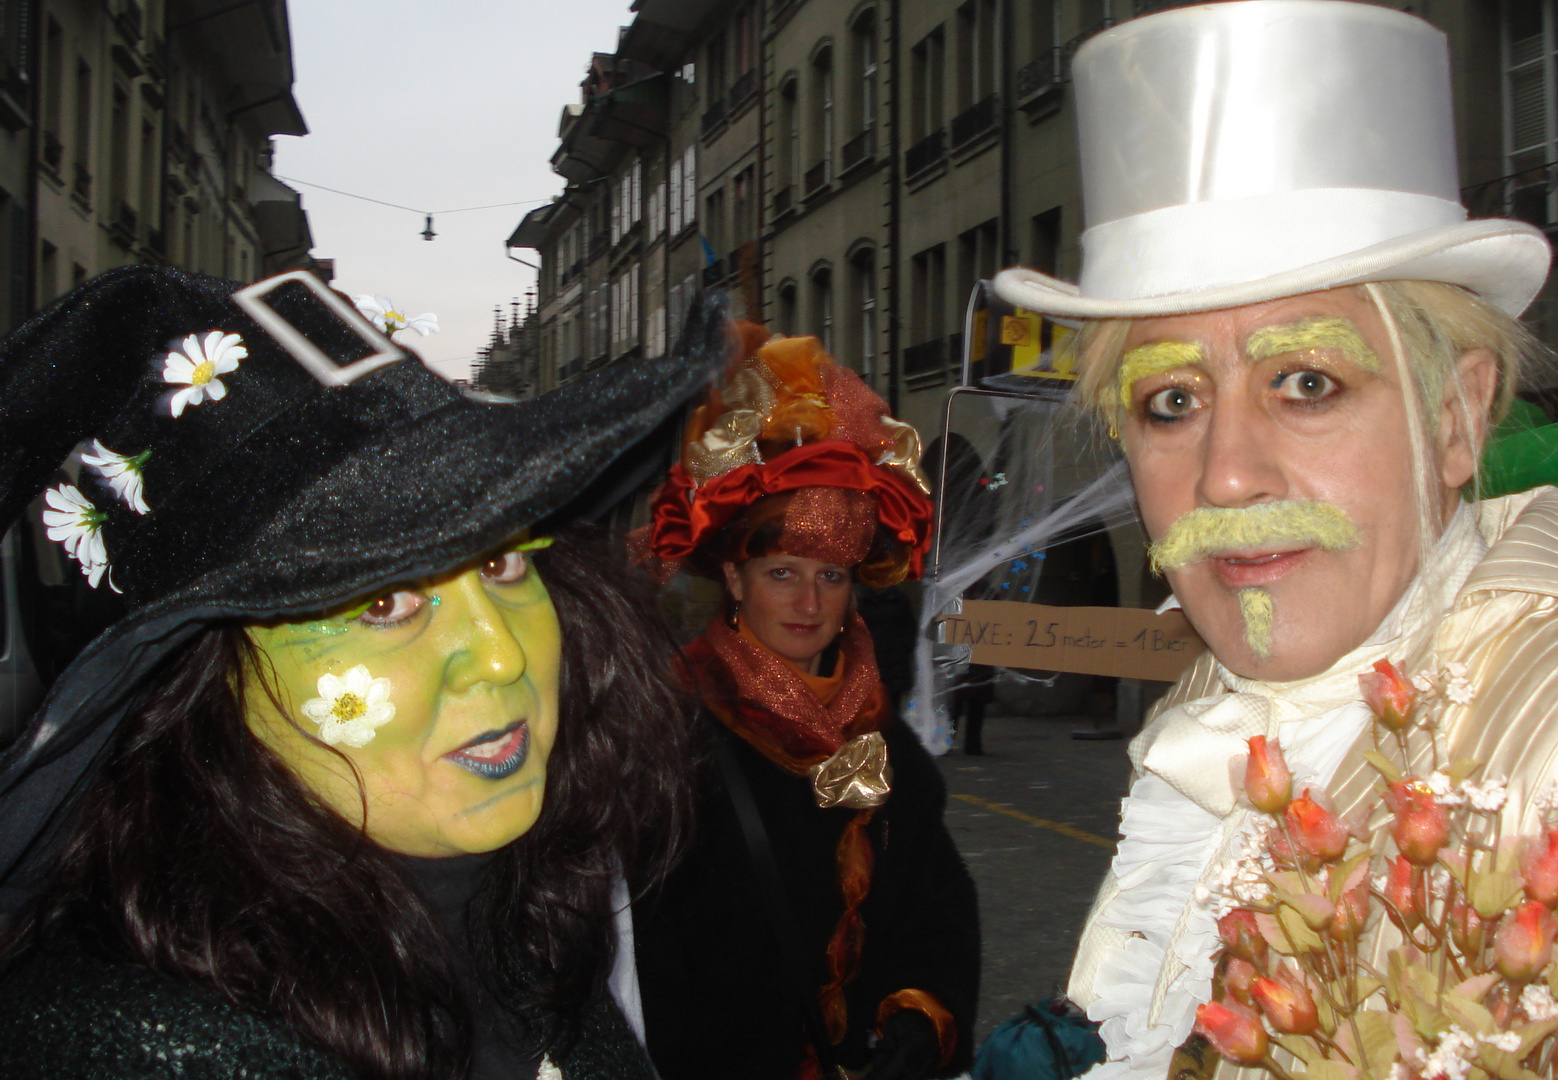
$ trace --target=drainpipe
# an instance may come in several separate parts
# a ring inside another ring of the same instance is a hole
[[[1013,15],[1011,0],[999,0],[1000,46],[999,212],[997,246],[998,270],[1016,263],[1019,259],[1012,231],[1012,134],[1014,115],[1014,77],[1012,61]]]
[[[902,81],[900,76],[901,0],[889,0],[889,16],[891,27],[888,79],[891,103],[889,141],[889,213],[888,234],[889,264],[888,281],[888,402],[890,413],[899,416],[899,376],[901,364],[901,329],[900,306],[901,287],[900,226],[902,190],[902,177],[900,151],[900,90]]]
[[[38,310],[36,266],[39,255],[39,207],[42,136],[41,128],[43,88],[42,71],[42,40],[46,32],[43,21],[42,0],[33,0],[29,5],[29,24],[32,30],[27,59],[31,80],[29,111],[31,126],[29,135],[26,228],[26,254],[22,271],[24,296],[21,311],[15,313],[15,325]]]

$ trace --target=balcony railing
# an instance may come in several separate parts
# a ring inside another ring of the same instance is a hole
[[[829,171],[830,161],[826,157],[805,172],[803,185],[804,197],[809,198],[826,186],[830,178]]]
[[[874,151],[874,131],[868,128],[857,135],[844,144],[841,153],[841,163],[843,171],[848,171],[871,157]]]
[[[905,155],[905,172],[908,177],[912,177],[927,170],[941,160],[946,152],[945,129],[938,129],[909,148]]]
[[[756,69],[752,69],[739,76],[732,86],[728,95],[728,102],[730,110],[734,110],[755,94],[757,87],[757,76]]]
[[[951,125],[952,144],[954,149],[961,147],[978,138],[995,130],[999,113],[998,107],[999,101],[998,95],[991,94],[955,116]]]
[[[927,374],[944,370],[947,365],[947,339],[939,337],[904,349],[904,375]]]
[[[1494,217],[1519,219],[1544,229],[1558,224],[1550,210],[1552,192],[1558,184],[1558,162],[1553,162],[1462,189],[1462,200],[1472,218]]]
[[[705,267],[703,271],[703,281],[705,286],[712,286],[724,280],[727,273],[725,260],[716,260],[711,264]]]
[[[117,201],[111,227],[114,234],[126,243],[133,242],[137,234],[138,216],[134,208],[122,199]]]
[[[714,101],[703,114],[701,127],[702,133],[706,135],[724,122],[726,115],[726,102],[721,98]]]
[[[1018,70],[1015,79],[1017,96],[1019,101],[1061,80],[1060,61],[1060,49],[1053,47],[1040,52],[1039,56]]]
[[[62,164],[63,152],[63,145],[58,135],[51,131],[45,131],[42,135],[41,155],[43,163],[48,169],[57,174]]]
[[[786,185],[775,192],[773,202],[773,214],[776,219],[790,212],[794,206],[792,185]]]

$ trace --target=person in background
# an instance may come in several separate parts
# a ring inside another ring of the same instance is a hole
[[[723,582],[726,608],[683,653],[682,674],[703,705],[701,735],[708,759],[699,786],[699,829],[687,857],[667,881],[635,905],[634,918],[649,1051],[664,1080],[835,1077],[839,1067],[879,1080],[955,1075],[969,1066],[981,945],[974,885],[942,821],[946,791],[935,764],[912,731],[896,719],[878,672],[871,636],[852,605],[852,583],[883,589],[919,572],[933,514],[919,466],[919,441],[854,374],[833,364],[813,338],[772,339],[748,325],[726,385],[693,417],[681,460],[656,498],[646,546],[664,572],[682,565]]]

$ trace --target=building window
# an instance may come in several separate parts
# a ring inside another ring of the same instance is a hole
[[[942,129],[944,122],[945,35],[939,26],[914,47],[911,57],[911,95],[910,124],[911,140],[917,142]]]
[[[956,310],[961,311],[977,281],[992,279],[998,268],[997,242],[998,232],[997,222],[993,219],[961,234],[958,239],[958,271],[956,300],[959,306]]]
[[[946,281],[945,276],[945,245],[939,244],[913,256],[911,292],[914,307],[911,313],[911,337],[916,344],[937,341],[945,336]]]
[[[830,166],[833,144],[833,70],[831,49],[825,48],[818,52],[813,60],[812,71],[810,134],[812,164],[807,174],[805,187],[808,193],[826,183],[830,177]]]
[[[776,172],[779,178],[778,189],[789,189],[793,198],[794,189],[799,183],[800,143],[800,123],[797,79],[791,78],[784,83],[780,90],[780,136],[777,152]]]
[[[706,46],[705,86],[707,93],[707,104],[712,107],[728,89],[727,49],[724,32],[717,32],[709,40]]]
[[[877,46],[875,11],[867,10],[856,21],[852,28],[853,66],[856,77],[853,82],[852,123],[856,135],[870,130],[874,127],[877,105]]]
[[[73,180],[74,193],[84,201],[91,201],[91,164],[93,101],[93,74],[91,66],[78,58],[75,85],[73,146],[72,150],[75,173]]]
[[[815,270],[811,276],[812,294],[812,308],[811,331],[820,341],[825,352],[833,353],[833,323],[834,319],[831,268],[824,266]]]
[[[851,261],[855,322],[852,333],[855,368],[869,385],[876,375],[877,324],[877,309],[875,253],[867,249],[856,254]]]
[[[51,15],[48,19],[44,38],[42,120],[46,143],[58,147],[61,132],[64,52],[62,28]],[[51,167],[57,170],[60,163],[57,149]],[[46,149],[45,156],[46,160],[50,155]]]
[[[707,259],[711,263],[721,258],[726,250],[726,229],[724,201],[725,197],[723,188],[715,188],[705,197],[705,216],[703,222],[703,235],[708,248]]]
[[[969,0],[958,9],[958,106],[960,111],[968,109],[996,92],[995,40],[995,0]]]
[[[682,207],[683,227],[690,226],[696,221],[697,190],[695,147],[689,145],[682,157]]]
[[[752,2],[743,7],[733,20],[731,32],[731,42],[733,53],[733,72],[738,81],[744,76],[755,71],[757,66],[758,48],[758,30],[757,5]]]
[[[798,332],[796,311],[797,307],[797,286],[793,280],[787,280],[779,284],[777,291],[777,300],[776,323],[778,332],[786,336],[793,336]]]
[[[683,165],[682,159],[679,157],[671,161],[669,171],[669,230],[672,237],[679,235],[683,227],[683,204],[682,197],[683,177],[682,173]]]
[[[1034,216],[1032,220],[1032,245],[1028,263],[1031,268],[1054,277],[1060,276],[1060,257],[1062,208],[1057,206]]]
[[[1495,213],[1500,211],[1541,226],[1558,219],[1549,182],[1558,158],[1558,120],[1554,114],[1555,71],[1558,49],[1558,4],[1551,0],[1515,2],[1507,0],[1504,6],[1506,86],[1506,141],[1508,184],[1503,192],[1504,206],[1492,208]]]

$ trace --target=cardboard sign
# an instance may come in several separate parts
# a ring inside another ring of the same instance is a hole
[[[1148,609],[1097,607],[1057,607],[1016,602],[967,600],[961,614],[941,616],[941,641],[971,645],[973,663],[1005,667],[1092,674],[1165,681],[1176,680],[1206,647],[1179,610],[1159,615]]]

